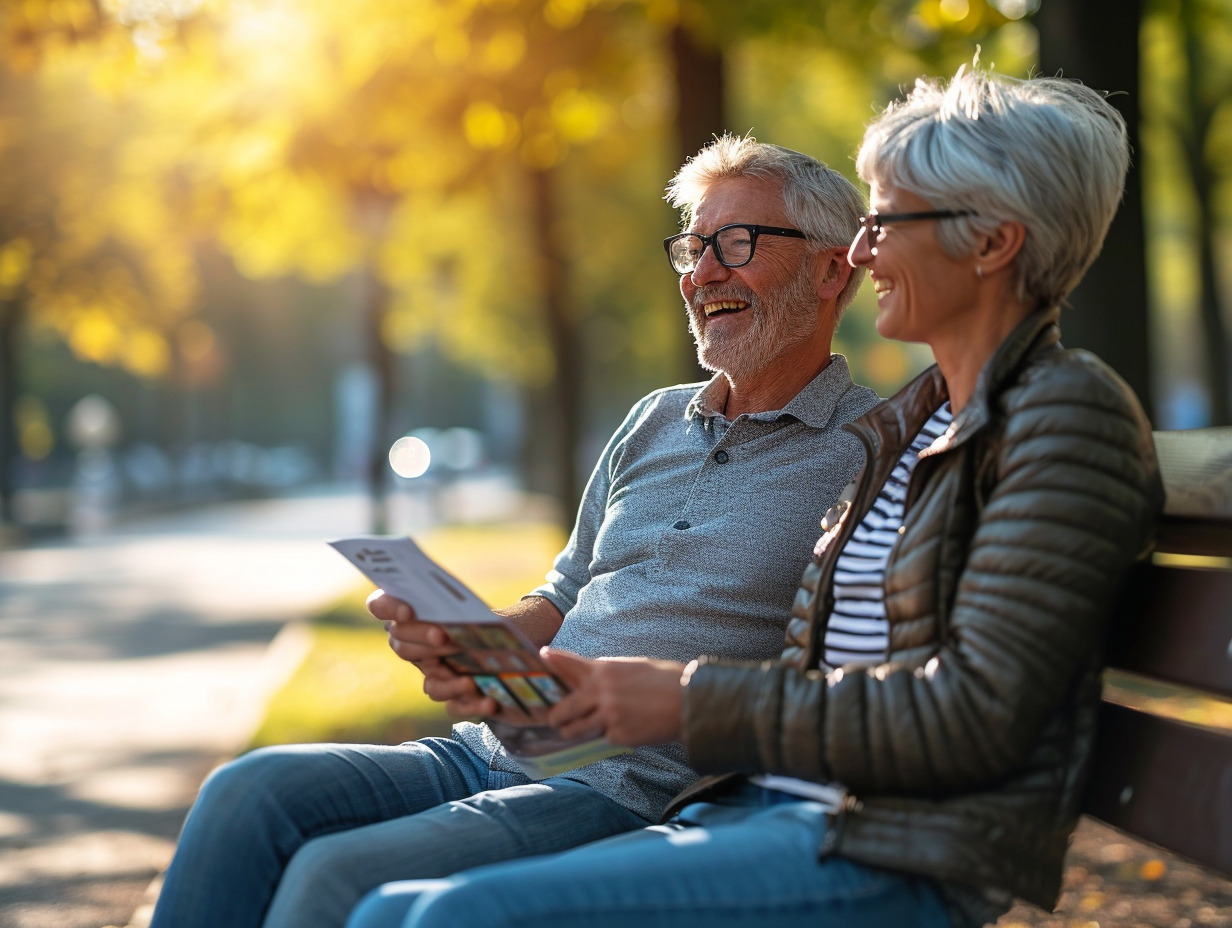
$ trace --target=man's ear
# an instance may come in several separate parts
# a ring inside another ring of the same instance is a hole
[[[818,296],[823,300],[835,299],[846,285],[853,269],[846,259],[847,248],[837,248],[821,251],[815,257],[815,283]]]
[[[1022,223],[1015,221],[1006,221],[999,224],[989,235],[985,236],[980,244],[975,257],[976,264],[982,274],[991,274],[1011,264],[1020,252],[1025,242],[1025,228]]]

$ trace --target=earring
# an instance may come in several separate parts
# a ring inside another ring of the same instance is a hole
[[[982,266],[977,265],[975,268],[975,273],[978,278],[982,280],[984,275],[983,274]]]

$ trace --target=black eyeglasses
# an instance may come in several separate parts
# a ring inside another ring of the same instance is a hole
[[[680,275],[693,273],[699,263],[706,248],[711,247],[717,260],[725,267],[737,268],[748,264],[754,256],[757,239],[761,234],[806,239],[807,235],[799,230],[753,224],[730,224],[719,229],[711,236],[687,232],[666,238],[663,243],[673,270]]]
[[[972,210],[958,210],[947,209],[915,212],[883,214],[871,212],[860,219],[860,225],[868,234],[870,243],[875,243],[879,241],[885,225],[895,223],[935,219],[957,218],[978,215]]]

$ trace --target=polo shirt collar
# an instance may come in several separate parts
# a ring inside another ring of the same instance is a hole
[[[832,352],[829,364],[781,409],[748,414],[747,419],[771,422],[785,416],[790,416],[813,428],[824,428],[830,420],[839,400],[851,385],[851,378],[845,356]],[[716,374],[694,394],[685,411],[685,418],[709,420],[715,417],[722,417],[721,410],[725,407],[730,388],[727,378],[721,372]]]

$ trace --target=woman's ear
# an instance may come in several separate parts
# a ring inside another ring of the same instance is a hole
[[[977,268],[981,274],[986,275],[993,273],[1011,264],[1021,250],[1025,242],[1025,228],[1022,223],[1015,221],[1006,221],[1001,223],[989,234],[983,237],[976,259]]]

